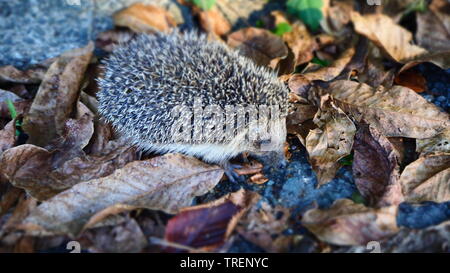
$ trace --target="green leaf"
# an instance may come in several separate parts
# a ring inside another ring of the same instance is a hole
[[[273,33],[279,36],[282,36],[284,34],[292,31],[292,27],[289,23],[285,22],[283,22],[276,25],[275,29],[272,30]]]
[[[311,61],[311,63],[314,63],[319,65],[323,67],[329,66],[330,64],[330,62],[326,60],[322,60],[316,57],[314,57]]]
[[[354,202],[358,204],[364,204],[365,202],[365,200],[363,196],[357,191],[356,191],[354,192],[353,192],[351,197],[350,199]]]
[[[322,0],[287,0],[287,12],[297,17],[305,23],[311,30],[315,31],[319,28],[321,19],[323,18],[322,12],[323,2]]]
[[[8,108],[11,116],[11,119],[15,119],[17,117],[17,113],[13,103],[10,99],[7,99],[6,102]]]
[[[216,1],[217,0],[191,0],[195,5],[205,11],[209,10],[215,5]]]

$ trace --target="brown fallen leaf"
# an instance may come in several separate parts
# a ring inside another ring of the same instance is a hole
[[[343,36],[346,31],[345,27],[349,23],[351,19],[350,15],[354,5],[353,1],[332,1],[332,2],[327,11],[325,15],[326,19],[322,21],[321,25],[324,30],[328,33],[333,34],[336,36]]]
[[[416,13],[417,27],[416,39],[417,39],[419,45],[425,48],[431,52],[450,51],[450,16],[448,11],[450,10],[450,3],[444,0],[433,0],[427,11]]]
[[[84,48],[74,50],[63,54],[50,66],[41,84],[34,100],[28,113],[25,117],[23,123],[23,129],[29,136],[28,143],[37,145],[43,147],[57,136],[61,134],[66,120],[71,116],[79,95],[79,90],[84,73],[91,58],[93,49],[93,42]]]
[[[360,124],[355,138],[354,147],[354,158],[352,166],[356,185],[359,191],[366,201],[367,199],[370,206],[381,207],[400,204],[403,200],[402,190],[399,181],[399,157],[394,147],[386,137],[382,135],[372,127],[365,124]]]
[[[272,60],[285,58],[288,54],[288,50],[282,39],[269,31],[267,30],[250,27],[248,28],[244,28],[232,33],[228,37],[227,42],[229,46],[236,49],[243,55],[253,60],[257,64],[263,66],[268,66]]]
[[[140,3],[135,3],[127,8],[113,15],[115,25],[127,27],[131,29],[136,32],[144,32],[167,31],[172,28],[176,26],[176,23],[172,16],[165,10],[159,7],[151,5],[147,5]]]
[[[256,174],[261,172],[263,168],[263,165],[260,163],[256,161],[252,161],[252,162],[244,164],[239,168],[234,169],[235,172],[239,175],[243,175]]]
[[[108,176],[80,183],[42,203],[22,223],[21,228],[32,234],[44,235],[49,234],[67,234],[71,236],[77,235],[94,214],[116,204],[123,204],[140,208],[145,208],[164,211],[168,213],[175,213],[184,207],[189,206],[195,196],[203,195],[214,187],[222,177],[224,172],[220,167],[208,165],[196,159],[177,154],[169,154],[153,158],[148,160],[132,162]]]
[[[261,202],[261,206],[256,205],[252,207],[239,223],[236,229],[239,234],[247,240],[260,247],[269,253],[280,252],[286,252],[293,243],[293,236],[285,235],[282,233],[289,228],[289,220],[291,216],[291,213],[289,209],[281,206],[277,206],[273,207],[266,202]]]
[[[402,73],[404,71],[408,70],[413,67],[421,63],[423,63],[427,62],[432,63],[442,68],[443,69],[449,69],[450,67],[450,51],[446,51],[442,52],[434,52],[425,54],[409,60],[405,64],[399,71],[398,73]]]
[[[355,53],[355,48],[351,47],[344,51],[341,56],[328,66],[324,67],[315,67],[315,69],[308,69],[300,74],[296,74],[291,77],[288,84],[291,91],[300,96],[308,99],[308,92],[312,81],[318,80],[325,81],[330,81],[337,77],[344,69],[351,60]]]
[[[356,128],[352,121],[344,112],[335,105],[331,97],[327,95],[321,98],[321,103],[320,108],[313,120],[318,128],[310,131],[306,138],[306,147],[313,170],[317,173],[318,187],[332,180],[336,173],[341,166],[339,162],[340,159],[350,154],[353,144],[353,139],[356,132]]]
[[[426,100],[415,92],[408,88],[399,86],[394,86],[391,88],[385,88],[381,86],[377,89],[373,88],[368,85],[352,81],[338,80],[329,84],[327,91],[333,98],[337,106],[343,110],[357,121],[363,120],[374,127],[384,135],[390,137],[429,138],[441,132],[450,125],[450,119],[448,114],[442,111],[436,106]]]
[[[407,166],[401,174],[400,181],[406,201],[411,202],[433,201],[438,202],[445,202],[450,201],[450,153],[436,153],[421,157]]]
[[[264,174],[259,173],[258,174],[254,174],[254,175],[250,177],[250,181],[253,183],[258,185],[263,184],[269,181],[270,180],[263,175]]]
[[[362,15],[354,11],[351,14],[351,19],[354,25],[356,32],[366,37],[383,50],[387,55],[389,57],[398,62],[404,62],[415,57],[425,54],[427,51],[419,46],[411,44],[413,36],[410,32],[399,25],[391,18],[383,14],[374,14]]]
[[[218,36],[222,36],[226,34],[231,30],[231,26],[227,20],[223,16],[214,6],[212,9],[206,11],[199,9],[193,13],[198,13],[199,18],[199,22],[201,26],[205,31],[209,33],[213,33]]]
[[[127,215],[122,222],[109,226],[105,226],[91,229],[83,233],[81,240],[83,241],[82,247],[89,249],[89,252],[98,253],[136,253],[140,252],[148,245],[148,241],[135,219],[132,218]]]
[[[410,70],[406,70],[408,71],[404,71],[396,76],[394,80],[395,84],[410,88],[411,89],[418,93],[424,92],[427,88],[426,84],[426,80],[420,73]]]
[[[236,192],[232,193],[210,203],[189,207],[184,209],[174,217],[170,219],[167,225],[164,237],[166,241],[179,244],[185,246],[204,251],[210,251],[216,249],[225,243],[233,231],[237,223],[242,216],[259,198],[258,194],[242,189]]]
[[[307,28],[301,21],[296,21],[291,24],[292,31],[284,33],[281,37],[287,44],[292,51],[294,55],[294,66],[300,65],[308,62],[312,60],[314,56],[313,52],[318,49],[318,45],[315,39],[309,32]],[[278,10],[271,13],[273,17],[275,26],[276,26],[282,23],[289,23],[289,21],[284,13]]]
[[[25,189],[30,195],[40,200],[45,200],[81,182],[109,175],[115,170],[136,159],[135,149],[130,147],[122,146],[98,156],[89,156],[72,152],[70,156],[66,150],[59,151],[57,150],[49,151],[43,148],[29,144],[25,144],[10,149],[4,152],[0,159],[1,164],[0,171],[14,186]]]
[[[361,204],[357,204],[350,200],[346,199],[341,199],[335,201],[329,209],[312,209],[307,211],[304,215],[301,221],[303,225],[321,240],[331,244],[340,245],[365,245],[371,241],[379,241],[395,234],[398,230],[396,222],[397,206],[386,207],[379,209],[368,208]]]
[[[32,103],[31,100],[18,100],[13,102],[14,107],[17,113],[17,115],[25,115],[29,110]],[[6,103],[4,102],[0,102],[0,116],[1,118],[10,119],[11,115],[8,107]]]
[[[40,83],[44,77],[47,69],[44,67],[38,67],[34,68],[24,71],[22,71],[12,66],[9,65],[7,66],[0,67],[0,82],[7,82],[27,84],[33,84]]]
[[[4,128],[0,130],[0,156],[1,156],[3,152],[10,148],[14,146],[16,139],[15,120],[10,120]]]
[[[437,152],[450,152],[450,128],[448,128],[439,134],[431,138],[423,139],[417,139],[416,142],[416,152],[420,153],[421,156]]]

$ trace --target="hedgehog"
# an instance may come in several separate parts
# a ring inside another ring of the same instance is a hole
[[[104,120],[110,122],[119,136],[145,152],[165,153],[174,152],[196,157],[208,163],[220,164],[224,168],[231,181],[238,176],[233,170],[236,166],[229,161],[244,153],[252,155],[275,154],[280,167],[285,165],[284,154],[284,144],[286,140],[286,117],[288,106],[288,89],[277,77],[276,72],[269,68],[258,66],[253,61],[221,42],[208,40],[207,35],[192,31],[182,32],[177,30],[167,33],[141,34],[125,44],[118,45],[109,56],[102,61],[103,73],[98,80],[99,90],[97,94],[99,102],[99,113]]]

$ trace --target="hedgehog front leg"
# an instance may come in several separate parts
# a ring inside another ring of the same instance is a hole
[[[241,165],[237,164],[232,164],[232,163],[228,161],[226,162],[221,164],[229,181],[235,183],[241,182],[239,181],[242,180],[242,176],[241,176],[234,170],[237,169],[241,169],[242,167]]]

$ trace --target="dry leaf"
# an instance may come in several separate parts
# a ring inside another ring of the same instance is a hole
[[[318,80],[325,81],[330,81],[337,77],[341,73],[352,58],[355,53],[355,48],[349,48],[344,51],[338,59],[328,66],[324,67],[318,67],[314,70],[307,70],[300,74],[296,74],[292,76],[289,80],[289,86],[290,90],[301,97],[308,98],[308,92],[312,81]]]
[[[1,131],[0,129],[0,156],[1,156],[3,152],[10,148],[14,146],[16,139],[15,120],[11,120]]]
[[[417,30],[416,37],[418,44],[431,52],[448,51],[450,50],[450,17],[449,13],[450,7],[450,3],[443,0],[434,0],[426,12],[416,12],[417,26]]]
[[[269,253],[280,252],[286,252],[293,243],[293,236],[284,235],[283,232],[289,228],[289,220],[291,216],[289,209],[279,206],[273,207],[269,204],[263,201],[260,206],[253,206],[243,219],[239,223],[238,227],[236,228],[239,234],[243,236],[244,238],[260,247]]]
[[[209,33],[213,33],[218,36],[222,36],[226,34],[231,30],[231,26],[229,23],[223,16],[216,8],[214,8],[207,11],[200,10],[198,13],[199,13],[199,22],[201,26],[205,31]]]
[[[75,107],[84,73],[91,58],[93,49],[93,43],[90,44],[84,48],[71,51],[62,55],[51,65],[44,78],[28,113],[25,117],[23,123],[23,128],[29,136],[28,143],[44,147],[59,134],[61,134],[66,120],[70,117]]]
[[[400,182],[402,186],[406,201],[411,202],[433,201],[438,202],[445,202],[450,201],[450,153],[437,153],[424,156],[413,162],[406,167],[402,173],[400,178]]]
[[[287,32],[282,35],[282,38],[287,44],[292,51],[294,55],[295,60],[294,65],[296,66],[308,62],[314,58],[313,52],[319,48],[314,38],[308,31],[307,27],[300,21],[297,21],[291,24],[292,31]],[[286,18],[285,14],[278,10],[271,13],[274,18],[274,22],[275,26],[281,23],[289,23],[288,19]]]
[[[385,53],[394,60],[398,62],[403,62],[405,61],[427,53],[426,50],[416,45],[411,44],[413,36],[410,32],[399,25],[391,18],[382,14],[371,14],[362,16],[358,13],[353,11],[351,14],[352,21],[355,27],[355,31],[360,34],[365,36],[373,42],[379,47],[384,50]]]
[[[420,73],[410,70],[406,70],[401,73],[397,74],[397,75],[394,80],[395,83],[402,86],[407,87],[413,90],[418,93],[420,93],[426,90],[427,86],[426,85],[426,80]]]
[[[328,209],[323,210],[317,209],[312,209],[306,212],[302,219],[302,224],[318,237],[320,240],[337,245],[365,245],[371,241],[379,241],[395,234],[399,230],[396,223],[397,207],[395,206],[386,207],[379,209],[368,208],[363,205],[354,203],[350,200],[346,199],[341,199],[334,202],[332,206]]]
[[[450,128],[448,128],[439,134],[431,138],[423,139],[417,139],[416,142],[416,152],[420,153],[422,155],[420,156],[437,152],[450,152]]]
[[[130,163],[108,176],[80,183],[44,202],[24,220],[22,228],[33,234],[67,234],[73,236],[79,233],[92,216],[96,213],[104,209],[117,204],[123,204],[145,209],[162,210],[168,213],[175,213],[182,208],[190,205],[194,197],[205,194],[215,186],[222,177],[224,172],[220,167],[208,165],[198,160],[177,154],[168,154],[163,156],[141,161],[135,161]]]
[[[39,83],[42,81],[46,72],[46,68],[42,67],[38,67],[24,71],[19,70],[11,65],[0,67],[0,82],[8,82],[28,84]]]
[[[172,16],[165,10],[159,7],[151,5],[145,5],[141,3],[136,3],[125,9],[119,12],[114,15],[114,23],[119,26],[129,27],[131,29],[136,32],[148,32],[163,31],[167,31],[171,28],[176,26],[176,23]]]
[[[358,121],[364,120],[374,127],[384,135],[390,137],[429,138],[439,133],[450,125],[450,119],[448,114],[442,111],[436,106],[426,100],[415,92],[405,87],[397,86],[387,89],[381,86],[377,89],[373,88],[368,85],[351,81],[340,80],[330,83],[327,91],[334,99],[336,105],[342,109],[348,114]]]
[[[166,241],[197,249],[206,250],[213,250],[222,245],[228,239],[242,215],[260,198],[258,194],[241,189],[237,192],[231,193],[221,198],[210,203],[200,205],[186,208],[169,221],[166,228],[165,237]]]
[[[306,139],[306,147],[313,170],[317,173],[318,186],[322,185],[334,178],[335,174],[341,166],[339,160],[351,153],[353,143],[353,139],[356,132],[356,127],[346,114],[334,104],[333,100],[328,96],[322,96],[320,108],[314,118],[314,123],[319,127],[310,131]]]
[[[401,73],[421,63],[428,62],[432,63],[442,68],[443,69],[449,69],[450,67],[450,51],[445,51],[443,52],[438,52],[428,53],[424,55],[419,56],[410,60],[400,69],[398,73]]]
[[[243,55],[251,59],[260,66],[268,66],[272,60],[285,58],[288,54],[288,50],[282,39],[269,31],[268,30],[249,27],[250,28],[241,29],[230,34],[227,41],[228,45],[237,50]]]
[[[361,124],[358,129],[355,139],[354,146],[354,160],[352,166],[356,186],[361,194],[369,203],[372,206],[380,207],[400,204],[403,200],[401,188],[399,181],[399,158],[394,147],[387,138],[382,135],[375,129],[365,124]]]

